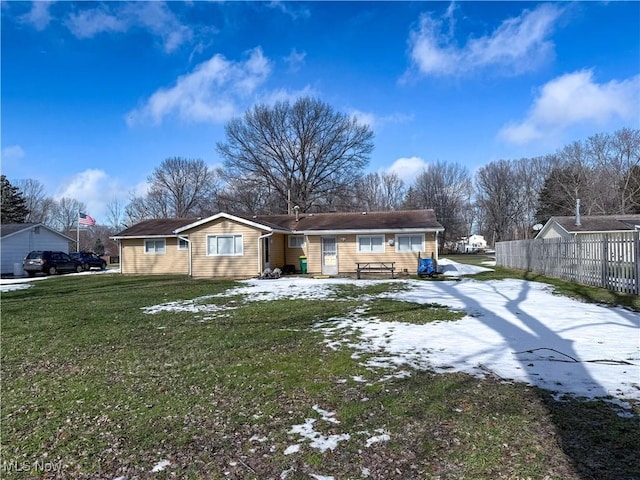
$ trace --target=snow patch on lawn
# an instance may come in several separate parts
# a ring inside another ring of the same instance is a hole
[[[318,419],[311,418],[307,418],[305,423],[293,426],[289,432],[297,434],[306,439],[310,440],[310,446],[324,453],[327,449],[332,451],[337,447],[339,442],[348,440],[351,438],[350,434],[324,435],[320,432],[314,430],[314,425]],[[312,409],[321,415],[320,420],[324,421],[328,423],[337,424],[341,423],[335,417],[335,412],[330,412],[322,409],[315,404]],[[288,450],[293,447],[288,447]]]
[[[153,473],[159,472],[164,470],[165,468],[171,464],[168,460],[163,460],[154,465],[154,466],[151,471]]]

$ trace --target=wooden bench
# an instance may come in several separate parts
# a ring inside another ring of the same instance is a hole
[[[395,266],[395,262],[356,262],[356,267],[357,279],[361,278],[361,272],[372,273],[387,272],[391,272],[391,277],[394,278]]]

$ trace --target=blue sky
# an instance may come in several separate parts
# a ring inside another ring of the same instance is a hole
[[[71,196],[85,203],[98,222],[105,221],[106,203],[116,198],[126,204],[131,193],[143,193],[147,176],[167,157],[201,158],[213,167],[221,163],[215,143],[224,140],[224,123],[255,105],[311,95],[369,124],[376,133],[369,171],[395,171],[408,183],[425,164],[439,160],[466,165],[472,173],[490,161],[545,155],[575,140],[625,127],[640,128],[640,2],[539,3],[535,2],[95,2],[1,2],[2,40],[1,75],[2,171],[12,183],[25,178],[38,179],[53,197]]]

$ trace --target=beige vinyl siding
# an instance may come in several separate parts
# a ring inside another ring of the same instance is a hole
[[[188,250],[178,250],[178,239],[174,237],[165,238],[165,253],[145,253],[145,239],[125,239],[121,240],[121,253],[122,257],[120,262],[122,274],[145,274],[149,275],[162,274],[188,274]],[[162,240],[162,238],[152,238],[155,240]]]
[[[321,240],[322,236],[310,235],[306,237],[304,253],[307,257],[307,272],[310,274],[320,274],[322,270],[322,262],[321,253],[322,247]],[[299,261],[296,257],[296,269],[299,269]],[[340,257],[338,251],[338,262],[340,262]]]
[[[192,245],[192,276],[196,278],[248,278],[257,276],[262,268],[262,259],[258,265],[258,245],[259,237],[265,233],[245,225],[224,218],[220,218],[214,222],[199,226],[187,232]],[[243,247],[242,255],[227,255],[207,256],[207,238],[212,235],[242,235]]]
[[[285,260],[286,236],[282,234],[275,234],[270,237],[270,265],[272,269],[277,268],[281,268],[287,263]]]
[[[418,252],[396,252],[396,234],[388,233],[384,235],[384,252],[376,253],[362,253],[358,252],[357,236],[377,236],[378,234],[369,235],[364,233],[357,235],[337,235],[339,274],[355,273],[356,269],[356,262],[395,262],[395,268],[398,273],[406,269],[409,274],[416,274],[418,261]],[[321,236],[307,237],[313,241],[308,242],[311,246],[309,256],[309,273],[319,273],[321,269]],[[435,256],[435,232],[426,232],[424,245],[425,251],[420,253],[421,258],[430,258],[433,252]],[[388,243],[390,239],[394,240],[394,246]]]

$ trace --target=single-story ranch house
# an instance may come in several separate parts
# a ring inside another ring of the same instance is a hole
[[[196,278],[250,278],[261,274],[266,268],[291,270],[285,266],[299,266],[299,256],[307,256],[307,273],[329,275],[349,274],[356,271],[356,262],[394,262],[396,271],[416,272],[419,257],[432,257],[437,260],[438,233],[444,230],[432,210],[409,210],[405,211],[346,213],[314,213],[290,215],[266,215],[246,217],[220,213],[202,219],[158,219],[142,221],[111,237],[119,242],[121,272],[125,274],[186,274]]]

